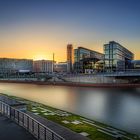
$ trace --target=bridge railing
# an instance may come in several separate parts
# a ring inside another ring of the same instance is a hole
[[[27,114],[21,111],[16,109],[1,101],[0,102],[0,113],[14,121],[18,124],[23,127],[28,131],[35,137],[39,140],[66,140],[59,135],[50,129],[39,122],[33,118],[31,117]]]

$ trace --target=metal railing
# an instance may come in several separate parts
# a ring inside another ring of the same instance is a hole
[[[20,111],[21,110],[18,110],[1,101],[0,102],[0,113],[14,121],[18,124],[23,127],[28,131],[35,137],[39,140],[66,140],[63,138],[53,131],[36,120],[25,113]]]

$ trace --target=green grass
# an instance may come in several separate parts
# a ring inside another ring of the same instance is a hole
[[[37,107],[40,107],[49,110],[53,112],[58,111],[64,111],[48,106],[38,103],[34,102],[21,98],[20,98],[13,96],[8,96],[10,97],[24,102],[27,103],[27,110],[32,112],[35,113],[31,110],[34,108],[36,108],[36,113],[39,113],[39,115],[47,119],[57,123],[70,129],[78,133],[83,132],[87,132],[89,134],[88,138],[95,140],[117,140],[114,137],[107,135],[97,130],[98,128],[92,125],[82,122],[83,121],[82,117],[78,115],[73,114],[69,112],[66,112],[71,115],[67,116],[59,116],[55,114],[56,115],[47,115],[47,116],[41,111],[43,110]],[[67,124],[65,124],[61,121],[66,120],[70,122],[77,120],[83,123],[82,124],[78,124],[76,125],[71,123]],[[126,133],[126,137],[127,136],[134,139],[135,140],[140,140],[140,138],[133,138],[137,136],[137,135],[132,134],[121,130],[121,131]],[[95,122],[93,123],[104,128],[108,127],[112,127],[111,126],[101,123],[91,120],[91,121]],[[122,138],[122,140],[126,140],[128,139]]]

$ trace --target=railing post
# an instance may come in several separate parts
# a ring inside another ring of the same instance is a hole
[[[27,115],[27,130],[29,130],[29,117]]]
[[[54,133],[52,131],[52,140],[54,140]]]
[[[1,112],[3,115],[3,102],[1,105]]]
[[[24,114],[23,113],[22,121],[23,123],[22,123],[24,127]]]
[[[46,140],[46,127],[44,127],[44,139]]]
[[[6,116],[8,116],[8,112],[7,114],[8,111],[8,108],[6,104],[5,107],[5,112]]]
[[[9,114],[11,120],[11,106],[9,106],[9,112],[10,116]]]
[[[34,132],[34,122],[32,118],[32,132]]]
[[[3,113],[5,116],[5,107],[3,103]]]
[[[13,109],[14,111],[14,120],[16,120],[15,109]]]
[[[4,115],[4,104],[2,104],[2,112]]]
[[[40,137],[40,131],[39,122],[38,125],[38,140]]]
[[[2,107],[2,102],[0,100],[0,112],[3,110],[1,109]]]
[[[18,124],[20,124],[19,115],[19,111],[17,111],[17,114]]]

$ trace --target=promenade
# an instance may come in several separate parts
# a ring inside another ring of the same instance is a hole
[[[22,127],[17,124],[6,117],[0,114],[0,140],[36,140],[36,138],[35,138],[27,131]]]
[[[36,115],[32,114],[34,113],[28,112],[26,113],[38,121],[52,130],[61,136],[66,140],[88,140],[90,139],[84,136],[82,136],[82,135],[72,131],[71,130],[56,123],[49,120],[43,118],[43,117]]]

